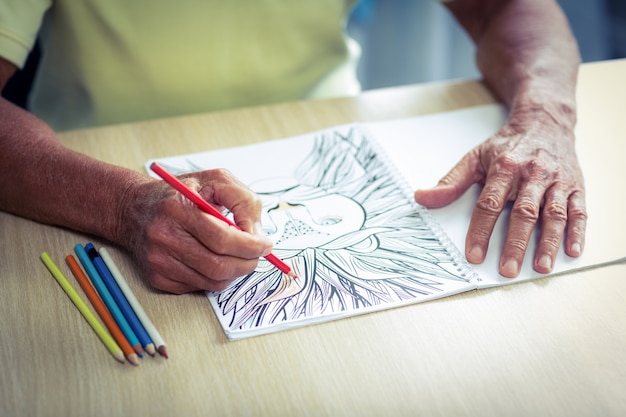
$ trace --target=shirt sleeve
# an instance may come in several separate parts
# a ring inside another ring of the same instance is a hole
[[[52,0],[0,0],[0,56],[13,63],[20,68],[23,67],[27,57],[34,44],[46,10],[51,6]]]

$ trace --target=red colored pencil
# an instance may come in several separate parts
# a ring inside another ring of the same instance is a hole
[[[202,198],[200,194],[186,186],[186,185],[177,178],[171,174],[157,163],[153,162],[150,166],[151,170],[161,177],[163,180],[190,200],[198,207],[205,212],[215,217],[240,230],[241,230],[236,224],[226,217],[218,210]],[[282,272],[293,278],[297,278],[296,274],[291,269],[289,266],[273,254],[271,253],[265,256],[265,258]]]
[[[107,328],[122,350],[129,361],[135,366],[139,365],[138,356],[128,341],[91,284],[76,260],[72,255],[68,255],[65,259],[75,277]]]

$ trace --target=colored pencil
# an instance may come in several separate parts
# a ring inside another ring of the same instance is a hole
[[[123,363],[125,363],[123,351],[110,334],[106,330],[91,311],[58,267],[45,251],[39,256],[43,262],[56,280],[94,330],[110,352],[116,359]]]
[[[133,309],[141,321],[144,327],[150,336],[159,353],[167,359],[168,357],[167,347],[160,334],[138,300],[106,248],[100,248],[99,253],[120,288]]]
[[[137,337],[130,326],[114,300],[106,286],[99,275],[93,264],[90,260],[83,246],[77,243],[74,248],[76,254],[80,262],[87,273],[88,277],[100,296],[102,300],[129,342],[137,354],[143,358],[143,349]]]
[[[85,249],[90,259],[112,296],[115,302],[124,316],[146,352],[153,356],[155,355],[155,347],[150,337],[133,309],[106,265],[92,243],[85,244]]]
[[[205,200],[202,197],[199,193],[186,186],[185,184],[162,167],[158,163],[154,162],[150,165],[151,170],[161,177],[163,180],[190,200],[199,208],[203,211],[215,217],[240,230],[241,230],[237,225],[225,216],[218,210]],[[282,272],[293,278],[297,278],[296,275],[289,266],[272,253],[265,256],[265,258]]]
[[[107,328],[122,350],[128,361],[134,365],[139,365],[138,357],[128,341],[100,298],[79,265],[76,259],[72,255],[68,255],[65,259],[67,264],[80,285]]]

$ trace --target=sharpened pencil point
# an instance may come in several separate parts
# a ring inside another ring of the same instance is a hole
[[[288,274],[287,275],[292,278],[295,279],[299,278],[298,277],[293,271],[294,270],[290,270]]]
[[[167,350],[165,345],[162,345],[157,348],[159,349],[157,349],[160,354],[167,359],[169,358]]]
[[[150,356],[154,357],[156,353],[156,351],[154,345],[155,344],[149,344],[145,346],[145,350]]]
[[[136,352],[139,357],[143,358],[144,354],[143,348],[142,348],[140,344],[137,344],[133,346],[133,350]]]
[[[139,366],[139,362],[138,357],[136,354],[131,354],[127,356],[128,361],[133,365],[135,366]]]
[[[124,356],[122,351],[121,350],[114,353],[115,360],[116,359],[122,363],[126,363],[125,362]]]

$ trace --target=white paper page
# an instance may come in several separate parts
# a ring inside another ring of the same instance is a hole
[[[455,111],[407,119],[372,123],[366,125],[414,189],[432,187],[469,151],[498,130],[505,123],[506,110],[501,105],[486,105]],[[587,244],[583,255],[576,259],[566,255],[561,247],[552,274],[554,274],[618,260],[626,255],[626,245],[614,244],[609,247],[603,246],[603,231],[596,228],[595,216],[609,216],[613,218],[621,215],[618,209],[607,204],[597,204],[598,201],[611,201],[607,196],[598,195],[598,190],[588,190],[589,222],[587,232]],[[510,209],[506,208],[498,221],[493,232],[488,253],[484,263],[472,266],[482,279],[481,287],[509,284],[544,276],[532,270],[532,262],[538,233],[531,239],[519,277],[511,279],[503,277],[497,272],[500,250],[504,241]],[[466,234],[474,205],[480,191],[479,186],[474,186],[449,207],[430,210],[440,224],[460,251],[464,253]]]
[[[274,242],[274,254],[291,265],[298,279],[287,277],[266,261],[260,260],[256,271],[235,281],[224,291],[207,295],[229,340],[440,298],[476,288],[467,272],[467,263],[433,223],[430,214],[416,205],[402,178],[394,178],[396,168],[388,165],[374,142],[368,140],[360,126],[346,125],[301,136],[253,145],[161,159],[156,161],[173,173],[220,167],[227,168],[263,199],[262,223],[267,234]],[[289,162],[268,163],[274,160]]]

